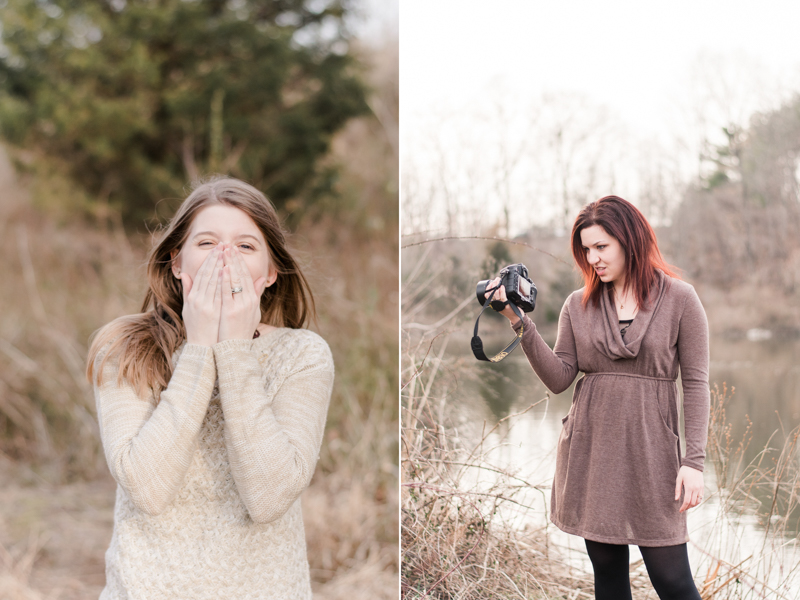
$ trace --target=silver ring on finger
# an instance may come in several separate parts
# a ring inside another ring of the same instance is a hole
[[[234,294],[240,293],[243,291],[243,287],[239,286],[238,286],[231,288],[231,293]]]

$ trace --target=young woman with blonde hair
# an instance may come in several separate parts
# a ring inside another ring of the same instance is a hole
[[[566,390],[580,373],[569,414],[563,418],[551,502],[551,519],[561,530],[584,538],[595,576],[595,593],[598,600],[630,600],[629,544],[638,545],[655,590],[662,600],[700,600],[688,562],[686,510],[700,503],[703,493],[703,470],[709,413],[709,340],[706,314],[693,287],[677,278],[660,254],[653,229],[639,210],[618,196],[608,196],[584,206],[572,229],[572,253],[586,286],[570,294],[561,311],[555,348],[548,347],[527,315],[521,321],[508,306],[502,311],[516,330],[523,329],[521,345],[533,369],[545,385],[556,394]],[[685,425],[685,454],[681,454],[679,414],[680,402],[676,381],[680,371]],[[507,301],[504,288],[497,289],[497,299]],[[497,278],[490,287],[500,285]]]
[[[333,364],[329,348],[319,336],[302,328],[315,312],[310,288],[288,249],[275,209],[263,194],[246,183],[225,177],[202,182],[185,200],[148,257],[148,287],[141,313],[117,319],[98,331],[90,350],[86,374],[94,385],[102,442],[109,468],[117,484],[113,537],[106,555],[106,586],[100,598],[193,598],[312,598],[299,496],[311,479],[322,441],[333,378]]]

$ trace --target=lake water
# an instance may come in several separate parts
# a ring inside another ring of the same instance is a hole
[[[725,410],[734,441],[740,439],[748,416],[752,424],[752,439],[746,454],[749,461],[765,446],[777,428],[787,432],[800,424],[800,341],[759,341],[711,339],[710,383],[736,389]],[[765,527],[755,516],[722,510],[716,495],[714,469],[706,468],[707,501],[689,512],[690,556],[695,573],[705,574],[714,567],[716,557],[732,564],[743,562],[750,575],[782,590],[772,590],[764,598],[800,598],[800,575],[788,571],[800,569],[800,554],[795,536],[771,540],[764,533]],[[572,388],[552,397],[524,414],[504,421],[482,446],[486,462],[512,471],[519,477],[534,485],[541,484],[544,489],[523,489],[517,499],[529,509],[510,504],[502,515],[512,527],[545,526],[550,493],[548,486],[555,470],[555,448],[561,429],[561,419],[570,409],[572,393]],[[520,349],[498,364],[469,362],[469,344],[463,344],[467,372],[448,395],[459,435],[469,444],[479,441],[482,433],[508,415],[519,412],[548,395]],[[553,542],[564,549],[571,564],[590,570],[582,539],[568,535],[549,524]],[[468,474],[467,486],[489,484],[493,474],[482,470]],[[504,340],[484,340],[488,349],[500,348]],[[740,584],[744,591],[754,582],[744,575]],[[630,560],[635,561],[641,557],[633,546]],[[448,351],[460,354],[451,339]],[[796,521],[789,528],[798,531]]]

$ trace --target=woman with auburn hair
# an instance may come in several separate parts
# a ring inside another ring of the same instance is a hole
[[[661,256],[654,231],[640,211],[620,197],[607,196],[585,206],[576,219],[572,232],[572,253],[586,286],[568,296],[560,315],[556,345],[551,351],[527,316],[521,321],[509,306],[502,311],[517,332],[523,327],[522,347],[536,374],[554,394],[566,390],[580,373],[569,414],[563,418],[551,502],[551,520],[564,531],[584,538],[595,576],[595,592],[597,600],[630,600],[629,544],[638,544],[655,591],[662,600],[701,600],[688,563],[686,510],[697,505],[703,498],[703,472],[710,400],[708,380],[709,346],[706,314],[693,287],[677,278]],[[681,372],[686,452],[681,456],[678,388],[675,380]],[[505,289],[498,288],[498,300],[506,301]],[[500,285],[497,278],[490,287]]]
[[[148,287],[141,313],[116,319],[98,332],[89,352],[87,376],[94,385],[101,436],[107,462],[117,485],[113,536],[106,555],[106,584],[101,599],[140,598],[177,599],[258,598],[263,599],[312,598],[299,496],[311,479],[321,444],[333,379],[333,363],[329,348],[319,336],[302,328],[315,311],[309,286],[289,251],[274,207],[260,191],[237,179],[215,178],[199,184],[184,201],[148,257]]]

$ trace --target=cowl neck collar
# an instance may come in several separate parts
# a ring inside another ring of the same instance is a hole
[[[612,360],[636,358],[641,348],[642,341],[661,303],[668,285],[668,278],[660,271],[656,271],[657,277],[649,295],[647,306],[641,307],[626,332],[625,340],[621,335],[618,316],[615,305],[611,298],[612,289],[611,285],[606,284],[600,299],[600,304],[595,311],[595,316],[592,320],[592,338],[594,346],[600,353]]]

